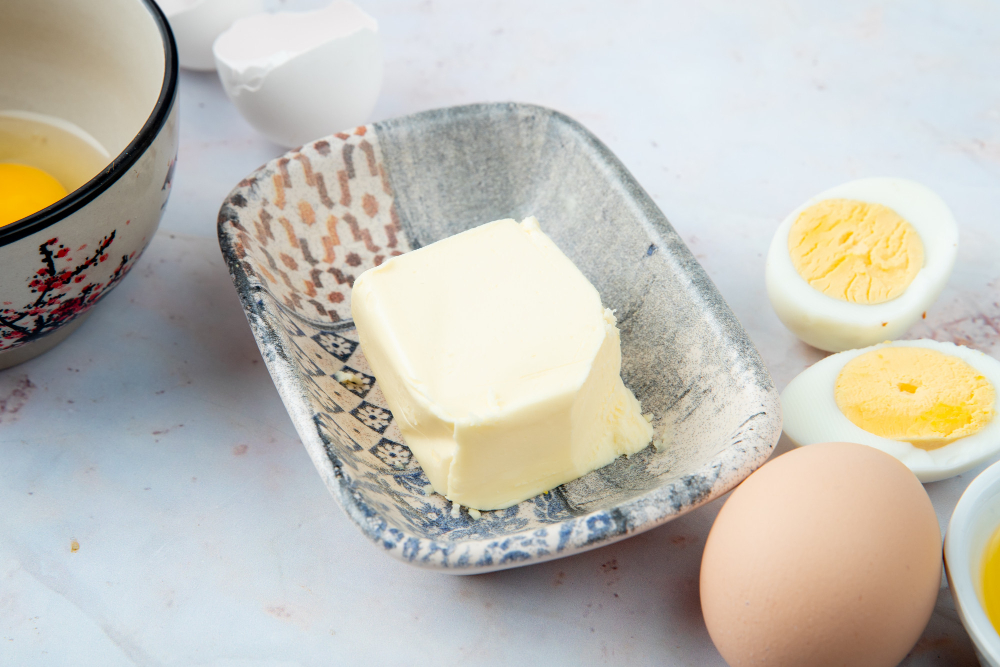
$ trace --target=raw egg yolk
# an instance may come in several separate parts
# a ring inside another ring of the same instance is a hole
[[[53,177],[40,169],[20,164],[0,163],[0,227],[9,224],[26,217],[54,203],[68,194],[66,189]]]
[[[844,199],[823,200],[804,210],[792,225],[788,242],[790,255],[796,271],[814,288],[831,297],[859,304],[878,304],[897,298],[907,289],[924,264],[924,250],[920,237],[911,225],[894,211],[883,205]]]
[[[983,603],[987,615],[995,629],[1000,633],[1000,528],[991,537],[984,554],[983,579]]]
[[[908,442],[927,451],[978,432],[994,417],[995,389],[986,378],[963,360],[934,350],[916,347],[886,347],[867,352],[849,361],[840,372],[835,385],[836,404],[848,419],[863,430],[888,439]]]

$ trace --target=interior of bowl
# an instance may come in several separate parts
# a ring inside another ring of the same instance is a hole
[[[145,154],[169,119],[177,92],[177,60],[175,44],[165,17],[152,0],[103,0],[99,2],[75,2],[71,0],[11,0],[4,4],[0,28],[0,162],[19,163],[45,171],[58,180],[68,194],[49,206],[0,227],[0,247],[19,240],[66,218],[112,187]]]
[[[113,156],[120,154],[139,132],[156,105],[163,83],[166,64],[165,51],[159,25],[144,0],[102,0],[98,2],[81,2],[77,0],[5,0],[0,28],[0,111],[32,112],[65,120],[88,132]]]
[[[220,212],[219,239],[266,363],[306,446],[335,497],[368,535],[401,558],[424,565],[498,564],[490,549],[505,549],[515,535],[519,563],[602,544],[651,527],[709,501],[733,487],[767,458],[781,433],[777,394],[756,349],[700,266],[655,205],[609,151],[576,122],[549,110],[527,105],[491,104],[433,111],[360,128],[308,144],[263,167],[235,189]],[[652,415],[656,438],[664,442],[508,509],[472,515],[427,492],[429,482],[409,453],[360,348],[350,317],[351,283],[360,272],[398,254],[494,219],[537,215],[544,230],[596,286],[606,307],[616,310],[622,343],[622,379]],[[364,383],[347,385],[336,379],[339,371],[354,373]]]
[[[1000,527],[1000,485],[993,488],[990,494],[982,497],[968,532],[968,560],[969,568],[968,572],[979,603],[982,607],[985,601],[981,574],[983,570],[987,547],[993,535]]]

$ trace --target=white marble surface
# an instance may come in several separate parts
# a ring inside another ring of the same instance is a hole
[[[390,559],[366,541],[330,498],[306,455],[265,371],[217,249],[214,220],[221,200],[238,179],[282,150],[258,137],[227,102],[214,75],[183,73],[180,93],[182,142],[174,189],[161,230],[133,272],[70,340],[43,357],[0,374],[0,664],[283,666],[345,664],[539,664],[722,665],[700,618],[697,583],[701,551],[719,502],[623,543],[558,561],[495,574],[457,578],[418,570]],[[372,120],[473,101],[514,100],[545,104],[574,116],[604,140],[652,195],[709,272],[758,346],[780,388],[821,354],[797,342],[779,323],[765,299],[762,258],[777,222],[805,198],[838,182],[869,175],[903,176],[929,184],[950,203],[962,227],[959,261],[948,288],[913,334],[960,341],[1000,355],[1000,224],[1000,5],[987,1],[890,3],[846,2],[598,2],[358,0],[381,23],[387,60],[383,93]],[[973,665],[975,660],[945,588],[933,620],[906,665]],[[975,472],[927,486],[944,527],[955,502]]]

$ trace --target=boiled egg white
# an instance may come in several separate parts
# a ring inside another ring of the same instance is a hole
[[[316,11],[265,13],[240,19],[218,37],[213,46],[216,65],[226,93],[247,121],[256,129],[274,142],[290,147],[367,122],[380,92],[383,68],[382,53],[377,21],[350,2],[339,1]]]
[[[780,320],[801,340],[822,350],[835,352],[858,348],[900,337],[924,313],[941,292],[954,266],[958,242],[957,226],[951,211],[939,196],[925,186],[904,179],[872,178],[849,182],[818,194],[793,211],[780,225],[773,238],[766,261],[766,284],[769,298]]]
[[[1000,452],[1000,419],[996,415],[995,394],[1000,385],[1000,361],[980,352],[950,343],[923,339],[890,342],[831,355],[802,372],[781,392],[784,432],[798,447],[832,441],[855,442],[880,449],[906,464],[923,483],[939,480],[967,471]]]
[[[212,52],[212,44],[218,36],[240,18],[261,12],[264,8],[263,0],[156,0],[169,22],[176,41],[180,66],[187,69],[206,71],[215,70],[215,62]]]

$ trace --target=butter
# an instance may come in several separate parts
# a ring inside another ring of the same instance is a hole
[[[489,223],[390,260],[361,274],[352,288],[352,311],[360,342],[405,441],[437,492],[456,504],[480,510],[503,509],[610,463],[616,457],[644,449],[654,433],[634,395],[622,384],[620,341],[615,319],[589,281],[541,230],[534,217],[519,223],[509,219]]]
[[[892,209],[882,205],[845,199],[829,199],[818,202],[801,213],[790,230],[788,244],[790,256],[797,272],[814,288],[833,298],[860,304],[878,304],[897,298],[907,289],[925,263],[923,244],[915,229]]]

